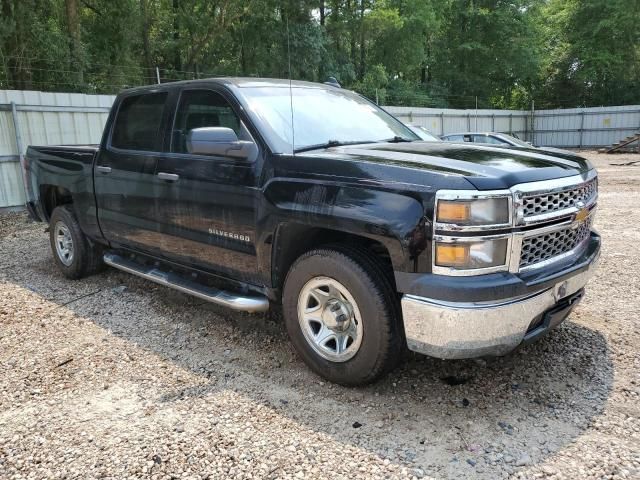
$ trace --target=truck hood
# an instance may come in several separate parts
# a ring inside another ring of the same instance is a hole
[[[570,152],[561,153],[547,152],[537,149],[512,149],[421,141],[408,143],[381,143],[334,147],[316,151],[311,156],[332,158],[409,168],[438,175],[462,176],[480,190],[505,189],[517,184],[586,174],[592,167],[587,160]]]

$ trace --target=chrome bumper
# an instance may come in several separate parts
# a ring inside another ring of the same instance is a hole
[[[512,350],[522,342],[532,321],[564,299],[581,290],[592,276],[597,262],[596,258],[586,270],[557,284],[553,287],[531,296],[508,299],[499,303],[462,303],[444,302],[405,294],[401,301],[406,338],[409,349],[426,355],[444,359],[455,359],[502,355]]]

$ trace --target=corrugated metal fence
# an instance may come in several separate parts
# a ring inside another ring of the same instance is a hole
[[[19,161],[29,145],[73,144],[99,143],[104,125],[115,96],[60,93],[48,93],[32,91],[0,91],[0,208],[22,205],[25,201]],[[468,131],[488,131],[511,132],[538,145],[580,148],[596,147],[609,145],[631,134],[640,130],[640,106],[600,107],[596,108],[528,111],[524,110],[464,110],[390,106],[385,108],[405,122],[424,126],[437,135]]]
[[[570,148],[592,148],[610,145],[627,136],[640,131],[640,105],[634,106],[621,106],[549,110],[462,110],[389,106],[385,108],[405,122],[423,126],[438,135],[471,131],[487,132],[492,131],[514,133],[520,137],[537,145]]]
[[[8,91],[0,90],[0,208],[23,205],[25,201],[20,165],[20,161],[28,145],[74,144],[99,143],[109,111],[115,97],[110,95],[93,95],[62,93],[48,93],[33,91]]]

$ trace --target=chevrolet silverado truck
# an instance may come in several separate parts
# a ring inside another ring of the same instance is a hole
[[[97,271],[104,264],[235,310],[260,313],[280,304],[289,337],[303,361],[318,374],[342,385],[371,383],[396,365],[407,349],[446,360],[501,355],[537,339],[564,320],[584,295],[584,288],[599,257],[601,239],[592,227],[597,198],[597,173],[587,160],[575,155],[423,141],[393,116],[358,94],[334,86],[298,81],[246,78],[216,78],[129,89],[118,95],[109,115],[100,145],[29,147],[23,167],[30,215],[48,224],[54,260],[64,275],[75,280]]]

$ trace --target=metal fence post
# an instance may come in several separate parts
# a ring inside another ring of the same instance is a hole
[[[15,102],[11,101],[11,106],[12,122],[13,122],[16,146],[21,167],[23,184],[25,196],[29,191],[29,185],[28,187],[26,176],[24,175],[25,165],[25,160],[23,150],[23,146],[21,132],[17,112],[17,108]]]
[[[583,141],[584,123],[585,115],[584,110],[584,108],[581,112],[581,120],[579,136],[579,148],[582,148],[583,146]]]
[[[509,115],[509,134],[512,134],[513,132],[513,125],[512,123],[513,119],[513,115],[511,112]]]
[[[531,107],[531,142],[534,146],[535,144],[535,105],[534,100],[532,100]]]
[[[24,160],[22,140],[18,119],[17,112],[17,108],[15,102],[11,102],[12,121],[13,121],[16,146],[21,164],[23,164]]]
[[[444,129],[444,112],[442,112],[440,113],[441,127],[441,136],[443,136],[445,134]]]
[[[471,126],[470,113],[467,113],[467,131],[471,131]]]
[[[476,95],[475,100],[475,131],[477,131],[478,127],[478,98]]]
[[[491,131],[494,132],[495,132],[495,113],[492,113],[491,118]]]

